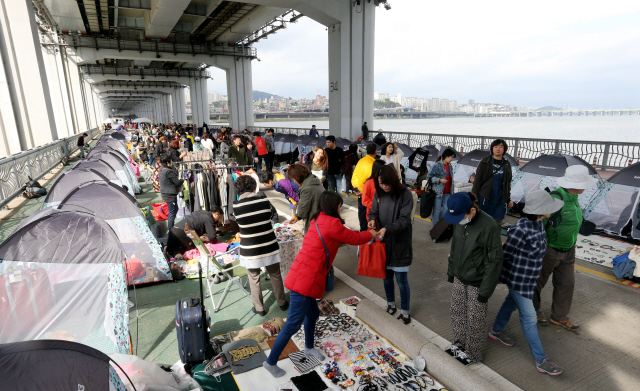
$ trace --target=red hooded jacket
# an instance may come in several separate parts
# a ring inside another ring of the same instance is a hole
[[[257,136],[255,140],[255,144],[257,147],[259,157],[260,156],[267,155],[268,153],[265,140],[261,137]]]
[[[304,236],[302,248],[298,254],[289,272],[286,277],[284,285],[289,289],[302,295],[319,299],[321,298],[325,290],[326,279],[328,271],[326,264],[326,253],[315,226],[315,220],[311,220],[308,232]],[[372,235],[367,231],[363,232],[353,231],[345,227],[339,219],[325,214],[321,212],[317,220],[318,227],[329,252],[330,266],[332,265],[340,245],[344,243],[354,245],[364,244],[372,240]]]

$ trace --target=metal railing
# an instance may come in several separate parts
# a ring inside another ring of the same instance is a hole
[[[246,128],[251,132],[258,131],[264,133],[268,129],[273,128],[276,134],[292,134],[300,136],[303,135],[308,135],[311,129],[311,125],[307,128],[284,128],[280,127],[276,128],[267,126],[267,127],[254,126],[250,126]],[[320,136],[326,137],[330,134],[328,129],[316,129]]]
[[[185,69],[172,69],[140,68],[126,68],[98,65],[82,65],[80,68],[83,74],[89,75],[93,74],[106,75],[142,76],[189,77],[203,77],[210,78],[210,73],[206,71]]]
[[[147,51],[159,53],[184,54],[189,54],[194,55],[199,54],[212,56],[215,55],[222,55],[242,57],[257,58],[257,53],[255,48],[246,46],[232,46],[219,44],[212,42],[208,42],[205,44],[174,43],[172,42],[147,40],[126,40],[126,39],[69,34],[65,36],[67,44],[75,48],[80,47],[92,48],[98,50],[102,49],[129,50],[135,50],[140,52]]]
[[[599,169],[621,169],[640,161],[640,143],[632,143],[578,140],[562,140],[504,137],[476,136],[441,134],[393,132],[383,131],[387,141],[403,143],[414,149],[426,145],[433,145],[437,144],[449,146],[462,154],[477,149],[488,149],[492,141],[499,138],[504,139],[509,146],[509,154],[518,160],[530,161],[544,154],[560,153],[580,157]],[[308,134],[309,129],[291,128],[274,128],[275,133],[294,134]],[[255,127],[249,127],[250,131],[263,131],[270,127]],[[329,130],[323,129],[318,129],[319,133],[324,136],[329,135]],[[374,137],[376,132],[370,130],[370,138]]]
[[[72,136],[49,143],[31,150],[22,152],[0,159],[0,207],[4,207],[8,203],[15,197],[21,194],[29,177],[35,180],[40,178],[61,162],[63,158],[68,157],[73,153],[78,150],[77,141],[80,133]],[[88,139],[93,139],[100,132],[97,127],[86,132],[88,135]]]

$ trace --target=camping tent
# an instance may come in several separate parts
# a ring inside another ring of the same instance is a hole
[[[560,154],[551,154],[547,155],[542,155],[530,161],[521,168],[518,176],[514,175],[511,191],[511,201],[522,201],[528,193],[534,190],[541,189],[547,189],[551,191],[558,189],[557,178],[564,176],[567,167],[575,165],[582,165],[588,168],[590,175],[595,178],[599,178],[597,173],[594,168],[585,161],[579,157]],[[580,204],[583,209],[587,207],[595,193],[598,192],[601,185],[599,180],[595,185],[590,188],[585,190],[578,198]]]
[[[95,171],[99,173],[108,179],[113,183],[122,186],[122,183],[116,173],[115,169],[111,167],[108,163],[100,160],[96,160],[90,161],[83,160],[78,162],[72,166],[70,170],[84,169],[85,170],[90,169]]]
[[[129,152],[124,142],[113,138],[100,138],[96,143],[94,149],[98,147],[107,146],[121,153],[125,157],[129,156]]]
[[[456,170],[454,176],[454,182],[469,182],[470,175],[476,172],[479,162],[490,154],[489,149],[477,149],[467,153],[457,161]],[[508,154],[504,154],[504,158],[511,164],[513,178],[519,178],[520,168],[516,160]]]
[[[88,182],[97,181],[101,181],[108,183],[110,180],[99,172],[92,169],[73,169],[58,176],[50,188],[44,201],[44,207],[54,206],[64,199],[69,192],[76,187]]]
[[[32,390],[36,391],[59,390],[125,390],[125,385],[114,368],[120,366],[104,353],[91,347],[74,342],[58,340],[41,340],[10,343],[0,345],[0,374],[3,383],[2,388],[8,390]],[[110,366],[110,362],[115,363],[115,367]]]
[[[605,182],[599,192],[591,201],[584,212],[584,217],[590,221],[596,224],[597,228],[605,230],[613,234],[626,236],[630,234],[634,239],[640,239],[640,220],[638,203],[640,202],[640,163],[636,163],[626,168],[621,170],[615,174]]]
[[[122,182],[122,183],[126,185],[135,193],[141,193],[141,188],[134,173],[130,163],[118,153],[114,151],[99,150],[94,154],[89,154],[86,159],[90,161],[102,160],[108,163],[111,167],[115,169],[116,173]]]
[[[78,342],[92,347],[106,353],[116,352],[126,354],[130,352],[129,326],[128,322],[129,314],[125,273],[126,254],[114,231],[105,221],[88,212],[64,211],[53,207],[38,211],[22,222],[0,246],[0,278],[3,287],[10,287],[0,291],[0,340],[4,343],[45,339],[60,339]]]
[[[98,153],[116,153],[125,160],[128,160],[129,153],[124,153],[117,145],[104,142],[102,143],[97,143],[91,151],[87,155],[87,159],[94,155]],[[115,142],[120,143],[119,140]]]
[[[112,138],[123,141],[124,142],[126,138],[124,134],[116,130],[112,130],[104,133],[104,136],[107,136],[105,137],[101,137],[101,139],[106,138]]]
[[[153,122],[149,119],[145,117],[141,117],[133,120],[132,123],[150,123]]]
[[[351,141],[345,138],[336,138],[336,146],[346,151],[348,148],[352,143]]]
[[[136,284],[167,280],[171,279],[170,269],[159,244],[151,232],[147,223],[136,203],[136,199],[126,192],[120,187],[107,182],[93,182],[80,185],[70,190],[68,194],[58,205],[58,209],[67,210],[89,211],[106,221],[115,232],[127,255],[127,264],[133,275],[127,275],[128,284]]]

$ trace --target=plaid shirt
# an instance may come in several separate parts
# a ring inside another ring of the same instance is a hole
[[[518,222],[511,227],[508,232],[508,237],[503,247],[503,254],[504,264],[500,282],[506,284],[525,298],[532,299],[541,273],[543,259],[547,246],[543,224],[539,221],[532,221],[527,218],[521,218]]]

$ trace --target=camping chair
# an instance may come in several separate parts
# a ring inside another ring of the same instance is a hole
[[[207,284],[214,312],[219,311],[230,288],[234,284],[244,293],[246,297],[251,298],[250,294],[241,283],[240,280],[247,275],[246,269],[235,262],[229,267],[225,267],[217,260],[222,258],[225,254],[230,254],[238,250],[238,248],[233,249],[216,257],[212,256],[200,238],[187,224],[185,227],[185,231],[201,254],[206,260],[206,268]],[[209,267],[213,267],[215,272],[223,273],[227,278],[227,283],[217,304],[215,303],[211,287],[211,282],[208,277],[211,275]]]

